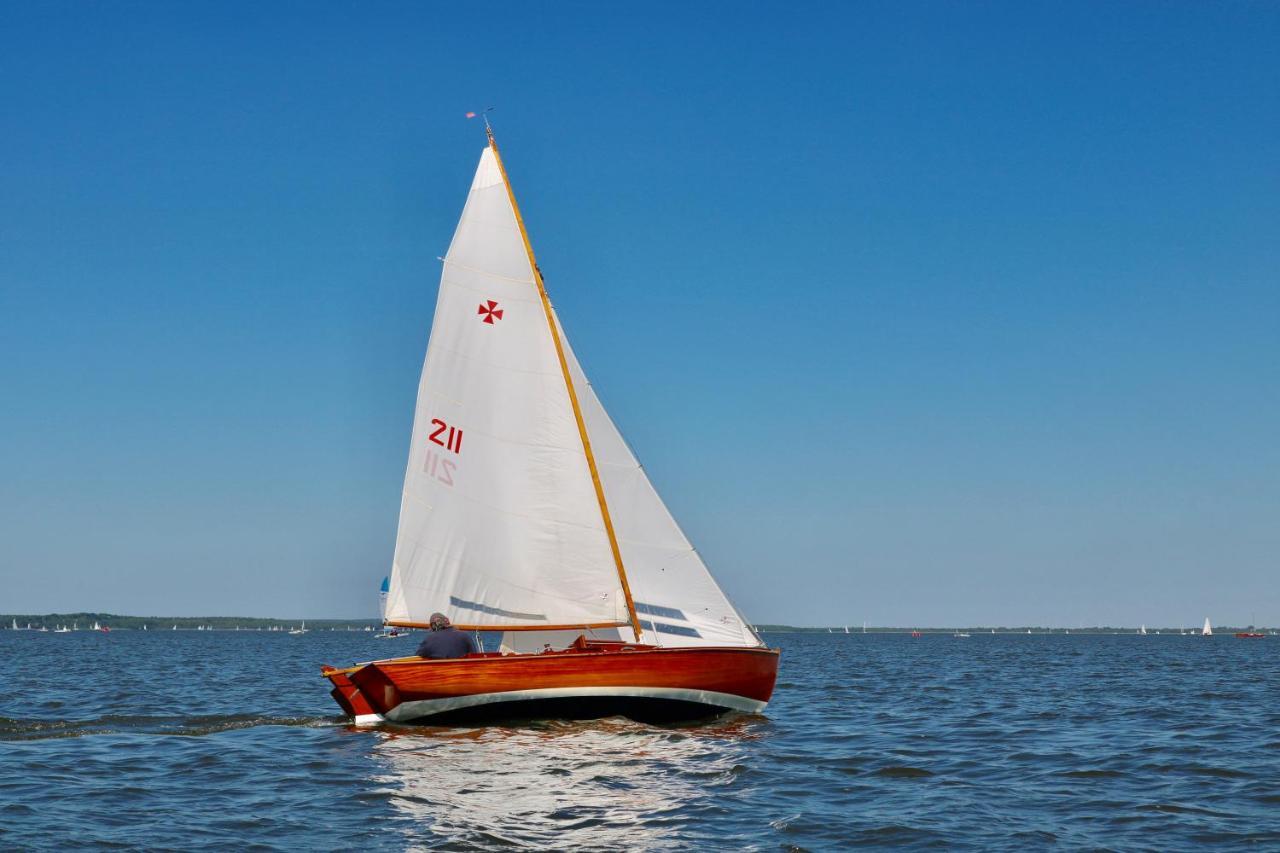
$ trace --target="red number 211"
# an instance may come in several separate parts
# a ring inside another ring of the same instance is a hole
[[[447,424],[439,419],[432,419],[430,423],[436,427],[430,434],[428,440],[455,453],[460,453],[463,435],[463,431]],[[445,441],[439,437],[447,431]]]

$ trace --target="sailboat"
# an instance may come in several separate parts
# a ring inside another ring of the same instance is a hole
[[[1147,631],[1145,627],[1145,624],[1144,624],[1140,626],[1140,628],[1137,634],[1143,635],[1147,635]]]
[[[1250,624],[1246,630],[1235,632],[1234,637],[1238,639],[1262,639],[1266,637],[1266,634],[1255,629],[1256,619],[1256,614],[1251,614],[1251,619]]]
[[[488,713],[523,716],[589,717],[615,714],[664,718],[705,716],[731,710],[759,713],[773,695],[780,651],[768,648],[728,599],[671,515],[588,382],[550,300],[492,131],[489,135],[443,267],[431,334],[419,387],[384,625],[425,629],[434,610],[445,614],[459,630],[503,632],[499,650],[455,659],[398,658],[322,670],[339,705],[360,724]]]
[[[388,626],[381,632],[375,635],[374,639],[391,639],[406,636],[411,633],[411,629],[404,629]],[[380,590],[379,598],[380,610],[385,621],[386,616],[386,604],[390,586],[390,581],[389,577],[384,577]],[[367,625],[365,631],[369,630]]]
[[[1212,636],[1213,633],[1210,621],[1207,616],[1205,619],[1203,628],[1201,634],[1203,636]]]
[[[300,628],[294,628],[287,632],[291,635],[299,635],[307,633],[308,631],[305,625],[305,620],[302,620]]]

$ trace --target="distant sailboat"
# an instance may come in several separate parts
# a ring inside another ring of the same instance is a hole
[[[1246,630],[1237,632],[1233,635],[1238,639],[1262,639],[1266,637],[1266,634],[1255,629],[1256,619],[1256,614],[1251,614],[1251,620],[1250,624]]]
[[[1145,624],[1142,624],[1138,632],[1141,635],[1146,635],[1147,631],[1145,627]]]
[[[1200,636],[1212,636],[1213,634],[1210,619],[1206,616],[1203,628]]]
[[[291,635],[298,635],[307,633],[308,631],[305,624],[305,621],[302,621],[300,628],[295,628],[287,632]]]
[[[375,639],[391,639],[405,636],[411,633],[411,629],[385,626],[383,630],[375,636]],[[385,624],[387,599],[390,587],[390,578],[385,576],[380,587],[379,600],[379,605],[381,617]],[[366,625],[365,631],[371,630]]]

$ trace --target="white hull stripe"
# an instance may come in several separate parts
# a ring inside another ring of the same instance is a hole
[[[570,687],[537,689],[478,694],[432,700],[415,700],[403,702],[385,714],[387,720],[401,722],[453,710],[504,702],[583,697],[621,697],[658,699],[684,701],[752,713],[760,713],[768,703],[732,694],[710,691],[677,688],[611,686],[607,687]]]

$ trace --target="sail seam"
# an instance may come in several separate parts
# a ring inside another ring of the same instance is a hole
[[[453,354],[464,360],[479,364],[493,369],[526,376],[538,376],[554,378],[556,374],[550,371],[528,370],[497,364],[491,361],[483,360],[455,348],[441,346],[437,351],[449,354]],[[437,393],[430,389],[426,389],[428,393]]]
[[[579,523],[558,518],[534,515],[511,510],[472,497],[460,492],[456,497],[476,505],[485,507],[509,517],[529,519],[537,521],[549,521],[557,525],[580,530],[603,531],[603,527],[585,523]],[[432,508],[432,504],[426,504],[423,500],[414,498],[428,508]],[[409,494],[406,490],[402,494]]]
[[[489,278],[519,284],[523,284],[527,285],[536,283],[531,279],[521,279],[505,276],[495,273],[490,272],[455,261],[450,260],[446,257],[437,257],[437,259],[446,265],[454,266]],[[527,299],[529,300],[519,300],[534,303],[538,300]],[[456,285],[468,290],[475,290],[462,285]]]
[[[528,586],[516,583],[504,578],[487,575],[483,575],[492,582],[500,584],[512,590],[529,593],[535,592],[544,597],[581,606],[583,600],[568,597],[547,591],[539,587]],[[401,582],[402,588],[452,597],[453,593],[446,589]],[[411,539],[416,544],[422,545],[422,550],[437,554],[444,553],[423,543],[421,539]],[[399,564],[393,563],[393,568]]]

